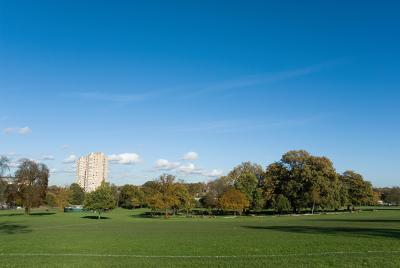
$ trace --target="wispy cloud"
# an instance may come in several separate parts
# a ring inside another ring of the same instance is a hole
[[[281,72],[261,74],[246,76],[239,77],[234,79],[223,81],[206,87],[198,90],[193,90],[189,93],[181,97],[188,98],[197,96],[205,93],[214,92],[244,88],[259,85],[266,84],[274,82],[282,81],[315,73],[320,71],[325,68],[339,63],[343,61],[342,59],[337,59],[339,60],[330,61],[319,64],[309,66],[296,69],[281,71]]]
[[[189,161],[193,161],[197,159],[198,157],[198,153],[196,152],[191,151],[191,152],[186,153],[183,157],[183,159]]]
[[[64,162],[62,163],[74,163],[77,159],[76,155],[72,154],[70,155],[62,161]]]
[[[43,156],[42,156],[41,160],[46,161],[55,160],[55,157],[51,155],[45,155]]]
[[[182,164],[178,161],[174,162],[166,159],[158,159],[155,163],[154,168],[155,170],[164,171],[174,172],[186,175],[198,175],[208,177],[218,177],[222,175],[222,171],[217,169],[208,170],[201,168],[197,167],[194,163],[190,162],[186,162]],[[198,154],[195,152],[189,152],[184,155],[183,160],[190,161],[196,160],[198,158]]]
[[[172,170],[178,168],[180,164],[180,162],[170,162],[169,160],[163,159],[158,159],[155,163],[155,168],[159,170]]]
[[[172,125],[142,126],[143,129],[156,130],[160,130],[170,132],[194,132],[217,133],[225,133],[248,132],[257,130],[268,129],[274,129],[289,128],[296,127],[308,124],[319,120],[326,116],[322,115],[316,115],[314,116],[297,118],[289,119],[277,119],[269,120],[260,118],[259,120],[255,119],[232,119],[212,121],[182,123],[178,125]]]
[[[325,68],[341,63],[344,59],[338,59],[300,68],[281,71],[273,73],[265,73],[245,76],[241,76],[228,80],[206,84],[202,86],[198,84],[184,85],[154,90],[149,90],[140,92],[124,93],[114,93],[90,91],[66,93],[61,95],[63,97],[77,98],[92,101],[98,101],[118,103],[122,104],[127,103],[145,101],[153,99],[162,95],[169,97],[176,97],[186,99],[210,92],[214,92],[244,88],[281,81],[312,74],[320,71]]]
[[[94,101],[112,102],[121,103],[125,103],[143,101],[155,96],[160,92],[157,91],[149,91],[149,92],[133,94],[116,94],[112,93],[92,92],[79,92],[67,94],[63,94],[62,96],[67,97],[72,97],[77,98]]]
[[[128,165],[131,165],[139,163],[141,160],[138,154],[134,153],[123,153],[121,154],[113,154],[108,156],[108,160],[112,163]]]
[[[20,128],[16,131],[20,134],[25,135],[30,133],[33,131],[27,126],[25,127]]]
[[[22,135],[26,135],[32,132],[32,129],[30,127],[26,126],[27,127],[8,127],[3,130],[4,133],[8,134],[12,134],[14,133]]]

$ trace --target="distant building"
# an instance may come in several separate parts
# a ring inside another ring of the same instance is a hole
[[[102,181],[107,181],[108,171],[108,161],[107,156],[99,152],[94,153],[90,153],[89,155],[85,156],[79,158],[76,164],[76,182],[87,192],[95,191],[94,190],[101,185]]]

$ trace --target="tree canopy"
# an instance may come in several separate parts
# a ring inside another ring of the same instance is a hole
[[[68,200],[71,205],[81,205],[84,203],[85,193],[84,189],[81,187],[76,183],[72,183],[69,188],[69,198]]]
[[[102,218],[101,217],[101,213],[104,212],[114,209],[116,205],[116,201],[114,198],[113,192],[109,184],[103,181],[99,187],[95,190],[92,192],[86,194],[84,203],[84,207],[85,209],[94,211],[98,213],[98,219]]]
[[[222,209],[227,210],[232,210],[236,213],[237,213],[241,214],[245,208],[248,208],[250,204],[245,194],[244,195],[241,191],[234,189],[229,189],[223,194],[219,200],[219,205]]]
[[[16,172],[15,173],[15,179],[14,183],[17,188],[17,192],[22,204],[25,208],[25,213],[29,214],[32,207],[38,206],[44,202],[45,200],[48,185],[49,171],[46,165],[42,164],[38,164],[32,160],[22,159],[20,163]]]

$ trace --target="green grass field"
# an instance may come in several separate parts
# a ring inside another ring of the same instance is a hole
[[[35,211],[33,215],[26,216],[16,211],[0,211],[0,267],[7,267],[124,267],[128,266],[143,267],[266,267],[272,266],[281,267],[293,266],[314,267],[400,267],[400,210],[395,209],[331,215],[243,217],[235,218],[226,217],[208,218],[171,218],[167,220],[160,218],[147,218],[139,216],[143,210],[128,210],[119,209],[103,215],[107,219],[97,220],[91,218],[92,213],[55,213]]]

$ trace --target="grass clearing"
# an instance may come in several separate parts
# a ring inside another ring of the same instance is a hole
[[[90,213],[59,213],[39,211],[30,216],[8,211],[0,211],[0,267],[55,267],[96,267],[100,266],[115,267],[135,266],[140,267],[202,267],[206,266],[221,267],[244,267],[288,266],[329,267],[400,267],[400,210],[395,209],[326,215],[273,217],[269,216],[261,217],[173,218],[169,219],[140,217],[143,210],[130,210],[118,209],[110,213],[105,214],[103,219],[98,220]]]

